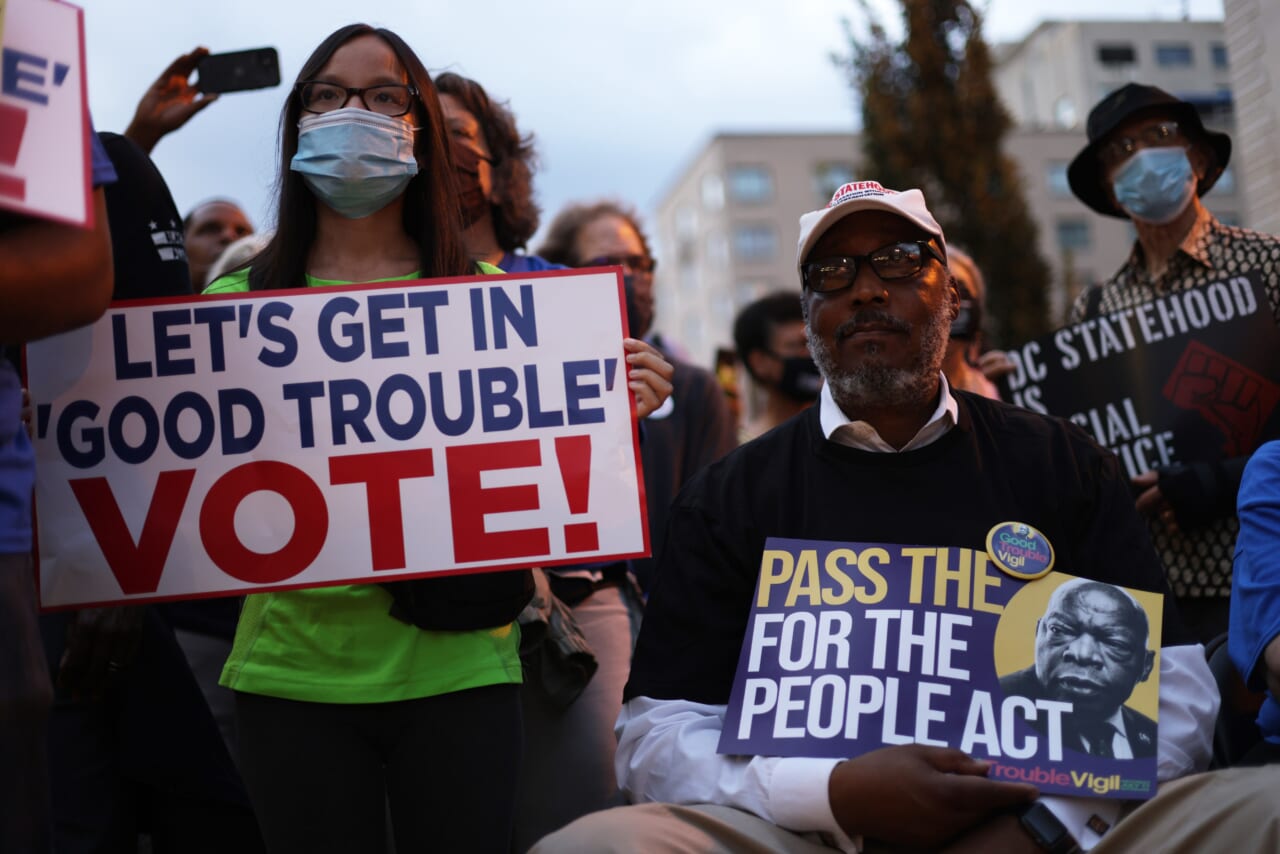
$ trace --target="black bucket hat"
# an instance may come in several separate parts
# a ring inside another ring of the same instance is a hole
[[[1206,145],[1214,153],[1214,160],[1196,188],[1200,197],[1212,188],[1228,163],[1232,147],[1231,139],[1227,134],[1205,130],[1194,104],[1178,99],[1158,87],[1129,83],[1109,94],[1089,112],[1086,128],[1088,144],[1069,165],[1067,172],[1069,185],[1076,196],[1093,210],[1106,215],[1128,219],[1127,214],[1115,204],[1103,183],[1104,178],[1098,156],[1101,142],[1118,126],[1131,117],[1147,112],[1166,115],[1175,120],[1193,141]]]

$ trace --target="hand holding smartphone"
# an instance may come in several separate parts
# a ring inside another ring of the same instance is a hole
[[[274,87],[281,83],[277,50],[275,48],[265,47],[256,49],[206,55],[198,62],[196,87],[199,91],[208,94],[242,91]]]

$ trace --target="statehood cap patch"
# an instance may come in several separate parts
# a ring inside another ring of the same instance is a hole
[[[874,181],[848,182],[836,190],[827,206],[830,208],[851,199],[873,196],[897,195],[898,191],[886,188]]]
[[[803,214],[800,218],[800,235],[797,249],[796,268],[800,269],[812,248],[829,228],[844,217],[862,210],[881,210],[901,216],[936,238],[942,255],[946,257],[946,247],[941,227],[928,209],[922,192],[917,189],[899,191],[885,187],[878,182],[869,180],[846,183],[837,189],[826,207]]]

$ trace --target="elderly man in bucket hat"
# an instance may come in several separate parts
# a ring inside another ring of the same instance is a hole
[[[997,779],[990,763],[956,749],[929,744],[897,744],[850,757],[730,755],[717,752],[752,609],[766,538],[982,548],[994,523],[1021,519],[1057,544],[1055,569],[1077,576],[1167,594],[1168,587],[1117,461],[1072,424],[951,388],[940,369],[959,302],[944,235],[919,190],[893,191],[871,180],[842,186],[827,207],[802,216],[796,263],[810,349],[826,382],[815,405],[700,471],[670,509],[667,536],[617,723],[619,785],[636,805],[595,813],[542,840],[532,852],[787,852],[940,850],[1067,852],[1093,846],[1116,822],[1122,805],[1115,799],[1044,797],[1028,783]],[[1162,624],[1160,653],[1159,776],[1163,781],[1205,768],[1218,696],[1202,652],[1171,609]]]
[[[1205,129],[1194,106],[1152,86],[1131,83],[1109,94],[1088,114],[1088,143],[1068,167],[1068,180],[1075,195],[1099,214],[1130,219],[1138,236],[1129,258],[1110,280],[1081,294],[1071,310],[1070,322],[1079,322],[1101,313],[1127,309],[1167,294],[1258,270],[1273,313],[1280,322],[1280,239],[1220,223],[1199,201],[1226,169],[1232,148],[1229,136]],[[1184,619],[1201,640],[1207,641],[1226,631],[1234,540],[1238,529],[1235,513],[1236,496],[1246,457],[1223,460],[1190,460],[1144,473],[1134,479],[1138,509],[1150,518],[1151,536],[1162,558]]]

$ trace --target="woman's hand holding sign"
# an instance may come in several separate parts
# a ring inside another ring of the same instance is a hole
[[[987,779],[988,763],[973,758],[959,750],[915,744],[884,747],[836,765],[828,782],[828,795],[833,814],[846,833],[898,845],[935,848],[1008,807],[1034,800],[1039,792],[1031,784],[1002,782]]]
[[[637,418],[645,418],[660,407],[672,393],[672,378],[675,368],[651,345],[636,338],[625,338],[623,342],[628,366],[628,385],[634,394]]]

